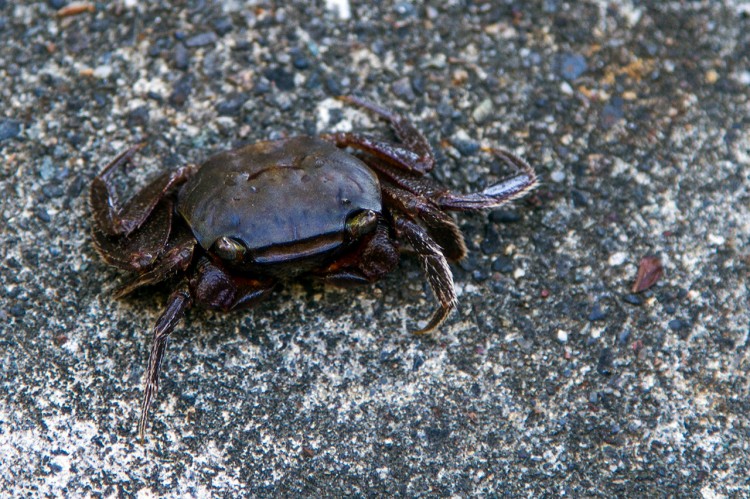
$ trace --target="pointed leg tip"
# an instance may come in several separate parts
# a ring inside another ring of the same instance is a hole
[[[446,320],[456,305],[448,307],[441,307],[435,311],[433,315],[425,326],[422,328],[412,332],[412,334],[419,336],[430,334],[441,326]]]

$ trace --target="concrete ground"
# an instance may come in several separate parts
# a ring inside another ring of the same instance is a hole
[[[750,486],[750,415],[748,281],[750,226],[750,8],[746,2],[531,1],[443,2],[427,8],[416,2],[267,2],[0,2],[0,488],[13,497],[403,496],[746,497]],[[112,291],[126,276],[103,263],[91,246],[88,186],[99,169],[130,144],[147,142],[123,189],[131,192],[151,176],[239,144],[306,133],[352,129],[387,135],[387,126],[333,99],[351,92],[407,114],[429,139],[439,160],[433,176],[458,191],[480,190],[505,173],[480,147],[501,144],[531,161],[544,181],[532,197],[499,211],[457,217],[470,247],[470,257],[453,267],[461,309],[432,337],[416,337],[408,333],[432,311],[433,299],[415,260],[406,256],[398,270],[376,285],[344,291],[304,281],[288,284],[252,311],[227,315],[192,309],[172,337],[146,444],[137,442],[136,426],[151,329],[167,299],[168,286],[114,301]],[[631,290],[642,258],[656,256],[664,274],[645,292]]]

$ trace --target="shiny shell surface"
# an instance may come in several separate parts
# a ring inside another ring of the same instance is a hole
[[[219,237],[228,237],[242,242],[251,253],[275,255],[269,261],[292,259],[328,251],[343,243],[347,218],[362,209],[381,212],[381,198],[379,181],[374,172],[360,160],[329,143],[317,138],[303,136],[275,141],[261,142],[218,154],[205,161],[179,192],[177,210],[187,221],[200,245],[208,250]],[[280,252],[273,252],[278,247],[287,248]]]

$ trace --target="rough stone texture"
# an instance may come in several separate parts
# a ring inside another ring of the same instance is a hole
[[[746,2],[458,1],[427,8],[411,2],[354,3],[348,20],[318,2],[285,2],[283,9],[266,2],[100,2],[72,17],[55,15],[66,2],[0,2],[0,472],[0,489],[12,496],[225,496],[447,495],[740,497],[747,494],[750,469],[748,276],[750,227],[750,11]],[[135,429],[151,327],[166,299],[164,288],[115,302],[109,294],[122,276],[101,262],[90,244],[87,188],[94,174],[129,143],[148,142],[127,184],[132,189],[154,174],[240,143],[295,134],[350,129],[388,130],[358,111],[342,107],[332,96],[353,91],[407,113],[430,139],[440,160],[435,176],[456,189],[478,189],[504,173],[476,145],[503,144],[532,161],[545,180],[533,199],[495,214],[459,217],[472,254],[454,269],[461,308],[438,333],[426,339],[408,333],[433,307],[416,262],[406,258],[398,272],[373,287],[345,291],[306,283],[291,284],[249,313],[221,315],[193,309],[173,337],[146,445],[136,442]],[[654,288],[634,296],[630,290],[642,256],[659,255],[665,274]]]

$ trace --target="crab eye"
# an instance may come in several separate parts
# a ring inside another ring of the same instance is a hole
[[[355,213],[348,218],[346,222],[346,231],[349,236],[350,240],[355,240],[366,234],[370,233],[376,228],[378,221],[378,213],[372,210],[362,210]]]
[[[222,236],[215,241],[212,248],[212,252],[224,261],[233,262],[242,262],[248,249],[240,242],[234,239],[224,236]]]

